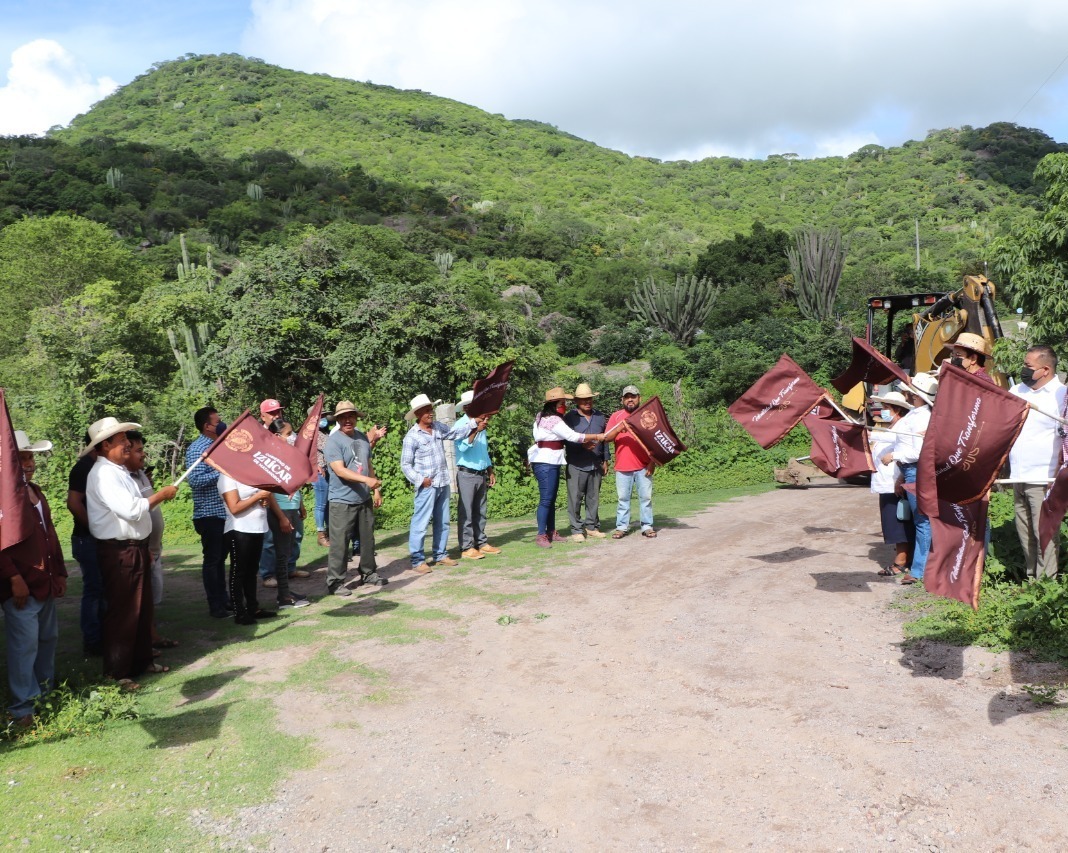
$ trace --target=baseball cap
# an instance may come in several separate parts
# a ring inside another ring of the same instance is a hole
[[[261,414],[265,414],[277,411],[281,411],[283,408],[280,402],[275,399],[266,399],[261,402],[260,407],[259,406]]]

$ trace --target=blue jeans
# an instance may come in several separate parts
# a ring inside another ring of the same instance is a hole
[[[918,510],[916,495],[912,492],[905,492],[912,512],[915,529],[915,542],[913,560],[911,565],[910,574],[917,579],[923,579],[926,562],[931,544],[931,528],[929,518]],[[905,483],[916,483],[917,466],[913,464],[901,464]]]
[[[555,517],[556,503],[559,486],[560,466],[546,463],[539,463],[535,462],[531,467],[539,488],[539,501],[536,512],[538,535],[546,535],[550,537],[556,532]]]
[[[433,559],[439,560],[447,556],[447,546],[450,528],[449,523],[449,508],[450,486],[439,486],[417,487],[414,498],[414,510],[410,525],[409,542],[409,549],[412,568],[425,563],[424,543],[427,527],[432,523],[433,530],[432,535]]]
[[[42,603],[30,596],[21,610],[16,607],[13,597],[3,603],[6,639],[9,688],[12,704],[7,708],[13,717],[18,718],[33,712],[35,698],[54,687],[54,663],[59,631],[55,600],[51,595]]]
[[[314,505],[314,519],[317,532],[324,532],[328,529],[327,520],[329,486],[327,476],[321,472],[319,478],[313,483]]]
[[[71,541],[72,555],[79,565],[82,573],[83,585],[80,613],[80,625],[83,637],[83,642],[87,645],[99,645],[102,641],[102,614],[104,605],[103,592],[103,583],[98,563],[96,540],[91,536],[80,536],[72,535]]]
[[[653,489],[652,480],[643,468],[632,472],[615,472],[618,502],[616,518],[616,529],[624,532],[629,530],[630,523],[631,498],[635,484],[637,487],[639,502],[639,514],[640,526],[643,531],[653,529],[652,493]]]

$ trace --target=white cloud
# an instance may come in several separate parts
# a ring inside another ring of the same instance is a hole
[[[1010,120],[1063,57],[1068,39],[1068,5],[1059,0],[1017,0],[1010,15],[1000,0],[902,0],[888,5],[846,0],[768,0],[759,6],[719,0],[505,0],[252,0],[252,21],[243,38],[243,51],[289,67],[432,92],[512,117],[544,120],[585,138],[633,153],[669,158],[674,151],[754,154],[793,151],[809,157],[879,140],[888,145],[922,135],[930,128]],[[1056,132],[1064,122],[1065,96],[1044,94],[1019,116],[1018,122]],[[1068,76],[1067,64],[1049,87],[1053,94]]]
[[[6,85],[0,88],[0,135],[39,134],[56,124],[67,123],[74,116],[115,90],[117,83],[106,77],[94,79],[85,67],[59,43],[45,39],[38,39],[23,45],[12,52]]]

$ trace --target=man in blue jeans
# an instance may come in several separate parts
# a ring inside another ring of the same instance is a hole
[[[79,565],[82,576],[82,595],[80,607],[80,626],[83,638],[83,655],[88,656],[102,656],[103,583],[97,560],[97,544],[89,530],[86,498],[87,478],[96,460],[95,448],[79,459],[70,472],[68,480],[67,507],[73,518],[73,529],[71,537],[71,547],[72,555]],[[84,444],[89,444],[89,435],[85,434]]]
[[[473,422],[466,418],[451,427],[434,419],[433,404],[425,394],[421,394],[411,400],[406,419],[416,421],[403,439],[401,465],[403,474],[415,488],[414,509],[409,532],[409,552],[413,570],[421,574],[431,572],[430,563],[434,561],[439,565],[455,566],[459,563],[448,556],[450,480],[443,444],[447,440],[463,439],[485,428],[486,418],[479,418]],[[424,549],[426,530],[432,522],[432,560],[426,560]]]
[[[217,487],[219,471],[207,464],[200,464],[187,476],[194,502],[193,520],[195,530],[201,536],[203,558],[202,577],[210,614],[214,618],[229,618],[232,609],[227,594],[227,579],[223,541],[226,510]],[[192,466],[226,428],[215,408],[203,407],[194,413],[194,424],[201,435],[188,446],[185,458],[186,466]]]
[[[652,495],[653,485],[652,480],[653,464],[642,445],[624,429],[616,432],[613,440],[615,444],[615,466],[618,503],[615,528],[611,538],[619,539],[626,535],[630,526],[630,507],[633,490],[637,487],[639,502],[639,518],[642,536],[646,538],[654,538],[658,535],[653,527]],[[623,408],[613,413],[608,422],[606,432],[610,433],[641,405],[640,391],[636,386],[628,385],[623,389],[622,400]]]

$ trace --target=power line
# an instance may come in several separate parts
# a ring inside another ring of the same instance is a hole
[[[1059,71],[1068,59],[1067,53],[1058,65],[1027,100],[1012,118],[1012,123],[1015,123],[1018,117],[1031,102]]]

